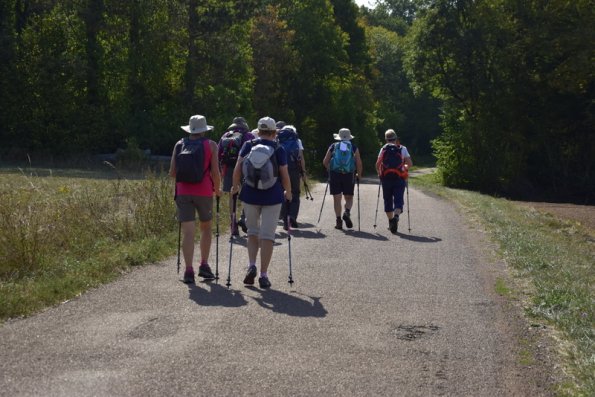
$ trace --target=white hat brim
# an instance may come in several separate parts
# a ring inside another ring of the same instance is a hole
[[[341,138],[339,134],[334,134],[334,139],[339,141],[343,140],[345,140]],[[351,135],[348,137],[344,139],[349,140],[351,140],[355,138],[353,137],[355,136]]]
[[[213,130],[214,127],[210,125],[207,125],[206,128],[200,131],[196,131],[192,132],[190,130],[190,125],[181,126],[181,128],[185,131],[190,134],[197,134],[202,133]]]

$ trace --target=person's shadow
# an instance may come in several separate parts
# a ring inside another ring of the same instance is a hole
[[[200,285],[190,284],[188,286],[189,298],[199,305],[204,306],[242,307],[248,304],[248,303],[240,291],[227,288],[227,287],[220,285],[214,281],[207,282],[199,282]]]
[[[427,243],[434,243],[442,241],[442,239],[437,237],[431,237],[419,236],[397,232],[397,234],[400,238],[416,242]]]
[[[344,233],[353,237],[366,239],[384,241],[388,240],[388,238],[382,235],[375,233],[371,233],[349,229],[343,229]]]
[[[253,287],[247,287],[252,290],[260,293],[261,297],[253,298],[261,307],[272,310],[273,312],[285,314],[290,316],[301,317],[316,317],[321,318],[326,316],[327,312],[320,301],[322,297],[313,297],[307,296],[308,300],[302,299],[296,296],[282,292],[277,290],[269,289],[264,290]]]
[[[302,238],[313,239],[319,239],[324,238],[327,236],[319,231],[321,230],[319,230],[316,232],[307,230],[293,229],[290,232],[292,237]],[[286,239],[287,237],[287,231],[283,231],[285,232],[281,235],[281,237]]]

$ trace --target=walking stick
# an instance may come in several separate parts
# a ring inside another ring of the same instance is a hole
[[[291,286],[293,283],[292,271],[291,244],[291,228],[290,217],[288,213],[287,216],[287,220],[288,228],[287,232],[288,238],[288,243],[289,273],[288,282]],[[286,202],[289,204],[289,201]]]
[[[219,253],[219,230],[220,208],[220,197],[216,195],[216,266],[215,264],[216,269],[215,276],[215,280],[219,279],[218,271]]]
[[[233,242],[234,238],[233,233],[233,229],[230,235],[230,251],[229,258],[228,275],[226,285],[228,287],[232,286],[231,285],[231,268],[232,262]],[[232,229],[236,221],[236,214],[237,198],[238,194],[237,193],[233,195],[232,204]]]
[[[180,255],[181,237],[181,222],[177,222],[179,223],[178,242],[177,261],[177,271],[178,275],[180,271],[180,263],[181,265],[180,259]]]
[[[409,191],[408,187],[409,183],[407,178],[406,182],[407,200],[407,204],[408,222],[408,229],[410,233],[411,231],[410,222],[410,218],[409,201]]]
[[[327,184],[325,189],[325,193],[324,194],[322,203],[317,224],[320,222],[322,212],[324,205],[325,200],[329,185],[330,180],[327,180]]]
[[[309,188],[307,184],[304,179],[304,183],[305,195],[306,200],[314,200]]]
[[[358,210],[358,231],[361,231],[360,226],[360,188],[359,190],[360,186],[359,176],[356,176],[357,186],[357,192],[358,196],[357,200]]]
[[[379,180],[378,189],[377,201],[375,217],[374,226],[373,224],[374,229],[376,229],[377,223],[378,208],[379,204],[379,200],[381,185],[381,180]]]

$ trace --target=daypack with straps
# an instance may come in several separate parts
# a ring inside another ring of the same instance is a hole
[[[347,141],[342,141],[334,144],[334,148],[330,164],[331,171],[343,173],[350,173],[355,171],[355,159],[353,151],[351,142]]]
[[[277,136],[278,140],[281,145],[285,150],[287,154],[288,164],[288,168],[291,170],[297,170],[301,169],[301,162],[300,149],[298,141],[298,135],[296,131],[291,128],[285,128],[278,132]]]
[[[220,160],[222,164],[233,167],[236,163],[239,156],[239,153],[243,143],[243,132],[239,130],[230,130],[225,133],[222,137],[220,141],[220,146],[222,151]]]
[[[184,138],[181,144],[177,146],[176,159],[175,158],[176,172],[176,182],[198,183],[202,181],[206,170],[204,166],[205,156],[204,144],[205,138],[194,139]]]
[[[261,143],[259,139],[251,141],[252,147],[250,151],[243,160],[242,167],[243,175],[245,179],[245,183],[249,186],[259,190],[264,190],[269,189],[274,186],[278,179],[278,166],[276,156],[277,145],[272,146]]]
[[[402,145],[387,144],[383,146],[381,153],[381,161],[380,163],[381,177],[399,177],[403,179],[408,179],[408,170],[404,167],[405,163],[402,154]]]

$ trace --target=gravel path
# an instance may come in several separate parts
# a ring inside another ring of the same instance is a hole
[[[198,283],[190,288],[180,282],[175,272],[175,259],[137,269],[113,283],[91,291],[81,297],[26,319],[9,321],[0,327],[0,396],[174,396],[197,395],[237,396],[242,395],[321,396],[548,396],[547,381],[540,369],[520,365],[518,342],[525,327],[515,308],[493,293],[495,277],[505,277],[504,266],[485,255],[487,244],[481,241],[481,233],[465,223],[451,204],[410,189],[411,233],[407,229],[407,217],[403,215],[398,236],[391,235],[381,207],[378,216],[378,229],[373,228],[378,186],[371,181],[360,186],[361,231],[357,231],[357,205],[353,211],[355,231],[335,231],[331,197],[327,197],[320,225],[316,225],[325,185],[312,186],[315,201],[303,202],[299,230],[295,230],[291,242],[294,286],[288,285],[288,236],[279,228],[270,274],[273,287],[269,292],[241,285],[247,259],[244,237],[234,247],[231,289],[225,286],[229,250],[228,235],[220,239],[220,283]]]

